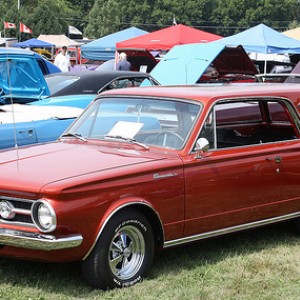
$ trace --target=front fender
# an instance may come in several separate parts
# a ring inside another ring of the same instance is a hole
[[[126,198],[120,199],[112,204],[106,211],[99,223],[99,226],[97,231],[97,235],[95,239],[93,244],[83,259],[84,260],[86,259],[94,248],[100,237],[104,229],[107,224],[112,218],[116,213],[128,207],[136,207],[140,206],[142,208],[146,208],[152,211],[156,216],[158,221],[159,221],[162,233],[162,240],[164,240],[164,235],[162,222],[160,217],[155,207],[147,201],[143,199],[136,197],[129,197],[131,198]]]

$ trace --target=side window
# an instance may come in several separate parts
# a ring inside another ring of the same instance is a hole
[[[141,83],[140,85],[141,87],[146,86],[150,86],[157,85],[157,83],[156,83],[150,78],[143,78]]]
[[[279,122],[290,123],[291,119],[290,121],[289,115],[287,110],[284,106],[277,102],[269,102],[268,105],[268,109],[270,114],[270,118],[272,122]]]
[[[99,91],[101,91],[114,89],[118,89],[130,87],[139,87],[142,83],[144,79],[145,78],[123,78],[121,79],[117,79],[113,81],[103,89]]]
[[[283,101],[266,100],[256,101],[252,101],[229,102],[225,102],[215,105],[204,123],[200,136],[206,138],[210,144],[210,149],[219,149],[231,147],[237,147],[258,144],[284,141],[298,138],[298,135],[290,115],[287,107]]]

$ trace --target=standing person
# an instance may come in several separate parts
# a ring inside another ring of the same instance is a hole
[[[127,70],[127,71],[131,70],[131,63],[127,61],[127,57],[126,53],[122,52],[123,53],[120,53],[119,57],[119,61],[116,66],[116,70]]]
[[[61,69],[62,72],[66,72],[70,71],[70,66],[71,68],[70,61],[70,57],[67,52],[67,47],[65,46],[63,46],[61,52],[57,55],[55,59],[54,64]]]

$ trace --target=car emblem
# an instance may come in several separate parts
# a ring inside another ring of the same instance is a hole
[[[171,173],[163,174],[155,173],[154,175],[153,173],[153,178],[156,179],[160,179],[172,177],[177,176],[177,173]]]
[[[0,216],[4,219],[13,219],[15,216],[14,208],[15,210],[15,208],[13,204],[7,201],[1,201],[0,204]]]

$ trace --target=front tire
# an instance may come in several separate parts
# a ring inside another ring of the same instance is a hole
[[[82,267],[83,275],[88,284],[97,288],[105,289],[130,286],[142,280],[146,275],[151,265],[154,254],[154,241],[153,232],[150,224],[145,216],[134,209],[128,209],[118,213],[108,222],[98,240],[93,250],[86,260],[82,261]]]

